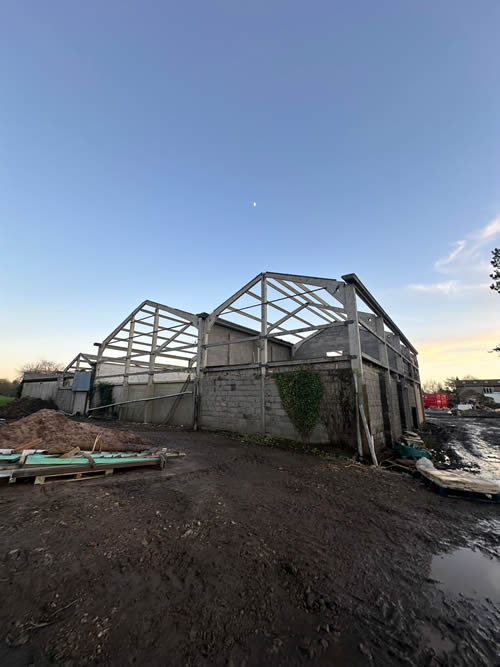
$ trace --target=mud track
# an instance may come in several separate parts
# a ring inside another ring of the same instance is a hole
[[[4,665],[277,665],[498,665],[500,607],[495,601],[470,599],[447,592],[431,578],[432,555],[472,544],[494,558],[499,553],[498,506],[441,498],[411,476],[356,465],[341,458],[333,462],[318,457],[242,443],[209,434],[150,429],[146,437],[188,453],[162,472],[151,470],[121,473],[102,480],[34,487],[25,483],[0,487],[0,543],[2,602],[0,609],[0,662]]]

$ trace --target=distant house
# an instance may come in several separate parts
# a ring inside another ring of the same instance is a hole
[[[486,396],[492,399],[497,403],[500,404],[500,379],[472,379],[462,380],[456,379],[457,395],[460,403],[466,403],[470,401],[472,397],[472,392],[477,393],[479,398],[480,394]]]

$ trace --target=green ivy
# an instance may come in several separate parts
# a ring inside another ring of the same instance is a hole
[[[307,437],[318,421],[321,401],[324,393],[323,383],[319,374],[308,370],[301,369],[297,371],[276,374],[275,378],[283,407],[294,425],[303,438]]]
[[[99,382],[97,385],[98,394],[99,392],[100,405],[108,405],[113,403],[113,384],[105,382]]]

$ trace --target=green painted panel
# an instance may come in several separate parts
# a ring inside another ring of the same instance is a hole
[[[76,465],[89,466],[89,461],[85,457],[79,456],[75,456],[67,458],[63,458],[59,455],[32,454],[27,457],[26,461],[26,465],[32,466],[55,465]],[[159,457],[145,456],[131,456],[130,453],[122,452],[102,453],[91,455],[96,465],[114,463],[129,463],[145,461],[159,461]]]

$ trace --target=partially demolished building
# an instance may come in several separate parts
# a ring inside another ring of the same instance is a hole
[[[415,428],[424,418],[416,350],[355,274],[344,275],[341,280],[269,272],[259,274],[210,313],[194,314],[151,301],[144,301],[99,344],[96,355],[80,354],[52,381],[54,399],[68,412],[92,413],[103,407],[125,420],[177,424],[199,428],[269,434],[294,439],[300,438],[296,425],[283,405],[277,375],[306,369],[320,377],[323,391],[317,422],[308,437],[311,442],[336,442],[366,451],[372,443],[378,450],[399,437],[404,429]],[[37,379],[25,377],[24,394],[35,395]]]

